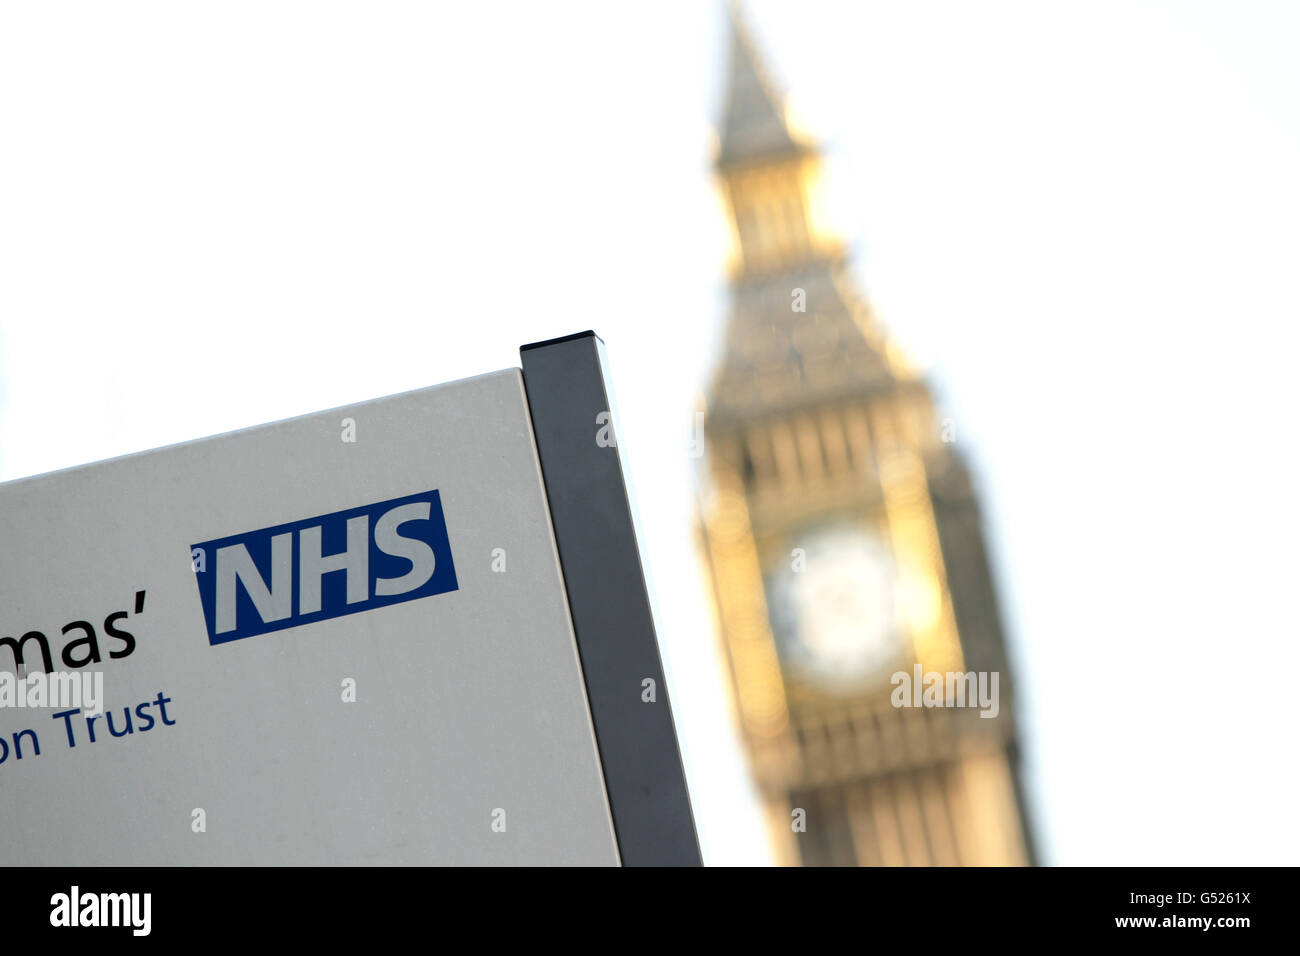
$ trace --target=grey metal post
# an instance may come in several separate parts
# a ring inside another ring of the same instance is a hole
[[[614,435],[611,402],[604,372],[603,342],[591,331],[523,346],[520,351],[527,397],[621,858],[624,865],[700,865],[701,858],[662,666],[619,449],[603,438]],[[643,701],[643,681],[654,680],[655,701]]]

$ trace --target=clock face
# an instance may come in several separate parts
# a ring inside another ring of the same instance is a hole
[[[897,571],[887,542],[865,528],[847,526],[818,529],[791,538],[789,557],[775,564],[767,576],[769,611],[782,665],[789,676],[830,692],[855,690],[899,665],[906,643],[896,607]]]

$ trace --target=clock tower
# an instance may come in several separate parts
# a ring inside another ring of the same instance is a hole
[[[781,863],[812,865],[1015,865],[1033,862],[1018,778],[1012,687],[977,507],[950,423],[937,418],[930,390],[905,362],[851,286],[840,244],[818,227],[809,199],[819,169],[816,149],[791,129],[746,30],[733,16],[728,86],[716,165],[733,226],[732,305],[721,358],[711,385],[704,431],[709,451],[701,530],[740,723]],[[914,706],[913,677],[930,674],[997,674],[996,707]]]

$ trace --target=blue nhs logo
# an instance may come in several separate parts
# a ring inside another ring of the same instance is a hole
[[[458,589],[439,491],[435,490],[196,544],[191,548],[210,644],[214,645]]]

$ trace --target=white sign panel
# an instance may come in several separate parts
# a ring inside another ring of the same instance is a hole
[[[616,864],[619,857],[520,372],[508,371],[0,486],[0,794],[9,824],[0,829],[0,864]]]

